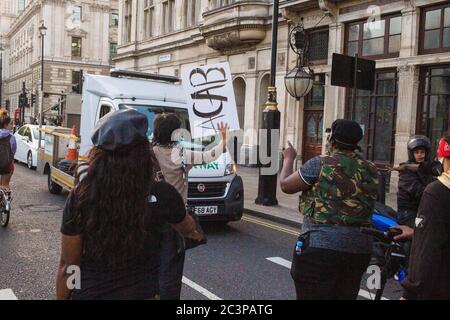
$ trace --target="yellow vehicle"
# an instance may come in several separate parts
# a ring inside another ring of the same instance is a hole
[[[55,194],[59,194],[64,189],[71,191],[74,186],[74,171],[75,167],[78,162],[78,157],[67,158],[67,154],[69,150],[75,148],[77,152],[79,148],[79,138],[71,133],[73,129],[61,127],[50,127],[52,128],[39,129],[44,136],[45,136],[44,143],[38,150],[37,171],[48,176],[48,188],[50,193]]]

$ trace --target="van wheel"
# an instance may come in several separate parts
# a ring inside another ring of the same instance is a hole
[[[51,194],[60,194],[62,191],[62,187],[59,185],[55,183],[51,180],[51,172],[50,170],[47,176],[48,178],[48,189]]]

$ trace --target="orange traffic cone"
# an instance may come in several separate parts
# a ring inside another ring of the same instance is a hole
[[[76,146],[77,131],[75,126],[73,126],[71,133],[71,137],[74,138],[69,140],[69,145],[67,151],[66,157],[65,158],[66,160],[75,161],[78,159],[78,152]]]

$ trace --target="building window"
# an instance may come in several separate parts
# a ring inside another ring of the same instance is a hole
[[[321,154],[323,138],[323,114],[325,99],[325,74],[315,74],[314,79],[313,86],[311,90],[304,100],[303,127],[303,140],[302,161],[305,162],[314,157]]]
[[[72,84],[75,85],[73,84],[77,84],[79,83],[80,75],[80,71],[77,71],[73,70],[72,73]]]
[[[144,30],[145,38],[149,38],[155,35],[154,28],[155,9],[154,0],[145,0],[144,13]]]
[[[26,6],[26,0],[18,0],[17,3],[19,13],[20,11],[24,11]]]
[[[394,16],[383,17],[379,20],[369,22],[365,20],[348,24],[346,30],[346,54],[352,56],[356,54],[361,57],[370,57],[373,59],[378,59],[399,57],[401,34],[401,16],[396,15]]]
[[[124,29],[123,27],[124,33],[123,35],[124,41],[126,43],[131,41],[131,36],[132,16],[132,0],[125,0],[124,5]]]
[[[113,26],[118,27],[119,23],[119,15],[117,13],[113,13],[112,15],[111,13],[111,26]]]
[[[439,140],[443,135],[450,132],[450,65],[423,67],[420,73],[420,93],[419,100],[418,121],[417,125],[418,129],[418,133],[425,135],[430,138],[432,145],[432,150],[434,154],[437,149]]]
[[[117,43],[112,43],[111,41],[110,46],[110,58],[114,57],[117,53]]]
[[[369,160],[373,161],[378,164],[392,164],[394,160],[395,137],[396,127],[397,99],[398,83],[397,72],[394,70],[376,70],[375,91],[373,92],[362,90],[357,90],[355,107],[356,111],[356,121],[362,125],[364,133],[364,137],[360,145],[363,151],[363,155]],[[352,89],[347,90],[347,100],[346,117],[350,120],[352,107]]]
[[[427,8],[423,9],[421,16],[420,39],[420,52],[423,54],[446,52],[450,52],[450,2],[440,6]]]
[[[82,7],[80,6],[74,6],[73,9],[73,20],[76,22],[80,22],[82,18]]]
[[[329,34],[328,29],[322,29],[320,30],[314,30],[308,31],[309,44],[308,55],[308,59],[310,63],[317,64],[327,64],[328,56],[328,44]]]
[[[81,45],[82,39],[79,37],[72,37],[71,46],[71,51],[72,57],[81,57],[82,55],[82,49]]]
[[[304,108],[306,110],[318,109],[323,110],[324,106],[325,96],[325,74],[316,74],[315,76],[314,74],[314,79],[313,86],[311,90],[308,94],[305,99],[305,103]]]
[[[236,0],[210,0],[209,3],[209,8],[211,9],[215,9],[219,8],[235,3]]]
[[[172,32],[174,29],[174,25],[175,5],[175,1],[173,0],[168,0],[164,2],[163,3],[163,32],[166,33]]]
[[[200,4],[198,1],[194,0],[185,0],[184,5],[185,5],[184,9],[185,27],[189,27],[197,25],[199,19],[198,18],[200,14]]]

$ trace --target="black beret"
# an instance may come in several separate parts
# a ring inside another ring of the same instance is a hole
[[[118,148],[126,146],[140,140],[147,139],[148,121],[146,116],[133,109],[127,109],[112,112],[106,115],[98,121],[91,136],[93,145],[105,150],[112,151],[116,150]]]
[[[333,122],[331,130],[332,134],[331,137],[337,142],[347,145],[352,146],[356,146],[363,136],[363,132],[360,124],[355,121],[342,119],[338,119]]]

